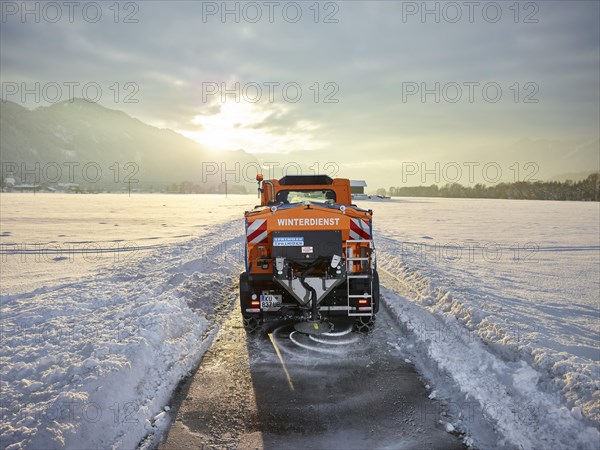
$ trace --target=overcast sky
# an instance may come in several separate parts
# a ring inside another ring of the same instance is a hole
[[[35,90],[35,82],[41,83],[39,105],[56,98],[55,82],[64,87],[59,99],[68,99],[67,83],[81,83],[73,88],[76,96],[83,96],[82,85],[89,82],[88,97],[96,97],[94,86],[102,87],[101,105],[122,110],[148,124],[171,128],[213,149],[245,149],[265,161],[298,161],[304,164],[333,162],[339,166],[338,176],[368,178],[370,185],[399,185],[398,175],[408,162],[432,166],[436,163],[498,162],[507,174],[511,162],[536,162],[542,175],[597,169],[600,110],[599,2],[521,2],[517,9],[512,2],[302,2],[228,2],[229,13],[223,16],[223,2],[122,2],[117,12],[112,3],[81,2],[70,11],[68,3],[2,2],[0,57],[3,98],[22,104],[23,87]],[[23,102],[30,108],[38,105],[30,93]],[[230,91],[223,99],[219,92],[223,86]],[[239,82],[239,99],[234,93]]]

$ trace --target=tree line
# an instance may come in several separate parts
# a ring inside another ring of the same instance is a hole
[[[600,201],[599,195],[600,187],[600,172],[589,175],[586,179],[579,181],[567,180],[563,182],[553,181],[523,181],[507,183],[501,183],[490,186],[479,184],[472,186],[464,186],[457,183],[447,184],[440,187],[434,184],[429,186],[397,187],[391,187],[387,193],[391,196],[408,197],[431,197],[464,198],[516,199],[539,200],[591,201]]]
[[[226,186],[225,183],[217,184],[205,184],[207,183],[199,184],[188,181],[184,181],[179,183],[168,184],[165,189],[167,193],[186,194],[225,194],[226,192],[230,194],[246,194],[247,190],[245,186],[240,184],[228,183]]]

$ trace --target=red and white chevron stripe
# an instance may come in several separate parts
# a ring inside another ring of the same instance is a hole
[[[368,240],[371,238],[370,231],[370,227],[368,221],[361,219],[351,219],[350,226],[350,240]]]
[[[247,239],[248,243],[253,244],[257,244],[267,240],[267,223],[265,219],[257,219],[248,225],[247,230]]]

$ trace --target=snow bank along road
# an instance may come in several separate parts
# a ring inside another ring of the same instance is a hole
[[[229,220],[213,227],[210,234],[155,249],[133,263],[125,261],[99,271],[91,278],[1,298],[2,336],[0,378],[2,393],[0,430],[3,448],[143,448],[169,444],[187,420],[195,440],[207,438],[224,447],[231,440],[277,447],[279,435],[302,438],[293,418],[298,415],[317,442],[363,443],[368,418],[378,445],[396,447],[417,445],[448,447],[461,446],[460,441],[478,448],[522,448],[527,449],[598,448],[599,438],[598,361],[550,351],[532,341],[513,339],[499,308],[494,315],[474,302],[457,277],[453,286],[446,278],[456,266],[445,268],[442,262],[427,266],[403,257],[402,236],[376,228],[376,232],[385,306],[378,331],[370,337],[334,337],[345,344],[319,344],[336,354],[318,353],[311,368],[301,345],[315,346],[279,329],[271,334],[280,349],[291,382],[300,392],[313,392],[310,404],[304,404],[292,392],[270,339],[247,340],[238,328],[235,308],[237,278],[242,266],[241,220]],[[195,380],[220,372],[219,364],[234,364],[245,375],[230,386],[225,403],[199,409],[205,421],[185,415],[193,401],[180,391],[173,401],[172,394],[182,379],[193,372],[212,343],[223,321],[223,333],[197,374],[182,387],[201,397],[210,393],[195,389]],[[374,386],[387,394],[377,409],[354,375],[375,377]],[[259,413],[245,429],[256,431],[240,437],[235,431],[235,421],[244,420],[246,407]],[[353,428],[343,415],[346,408],[356,414],[364,404],[364,422]],[[345,381],[352,393],[347,403],[328,403],[327,391],[339,400]],[[334,369],[335,377],[330,386],[314,386],[311,381]],[[343,425],[327,435],[320,420],[323,416]],[[499,306],[504,306],[502,284],[498,282],[493,296]],[[221,413],[235,406],[235,397],[240,399],[231,424]],[[180,403],[171,432],[168,405]],[[283,402],[269,395],[269,385],[276,383]],[[379,374],[397,374],[397,383],[386,384]],[[228,362],[232,348],[244,347],[245,352]],[[386,434],[392,424],[407,432],[399,435]],[[344,339],[365,339],[350,345]],[[407,385],[415,396],[405,396]],[[250,387],[254,395],[240,392]]]

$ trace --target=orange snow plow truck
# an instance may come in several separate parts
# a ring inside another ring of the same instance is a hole
[[[300,175],[286,176],[278,180],[264,180],[261,174],[257,178],[261,204],[245,214],[246,243],[245,254],[245,271],[240,276],[240,303],[244,326],[248,332],[255,332],[266,322],[272,320],[293,320],[296,330],[308,334],[321,334],[333,330],[333,318],[341,316],[353,321],[356,331],[367,332],[373,328],[379,305],[379,281],[372,237],[372,211],[362,209],[352,204],[349,180],[321,175]]]

